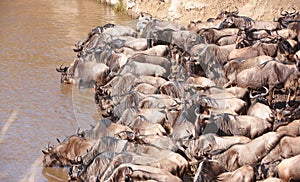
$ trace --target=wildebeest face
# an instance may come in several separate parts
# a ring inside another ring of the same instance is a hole
[[[62,64],[58,70],[58,68],[56,68],[56,71],[61,73],[61,83],[72,83],[74,82],[73,78],[74,78],[75,71],[77,68],[77,66],[80,61],[79,59],[76,59],[72,62],[74,63],[71,63],[69,67],[66,67],[62,68],[62,66],[61,68]]]
[[[42,151],[44,155],[43,162],[43,166],[46,167],[51,167],[56,166],[63,167],[62,163],[61,163],[57,154],[55,150],[51,147],[46,150],[42,150]]]
[[[138,32],[142,32],[146,26],[148,22],[152,20],[152,17],[148,15],[141,15],[138,20],[137,23],[136,27],[137,31]]]
[[[60,79],[61,83],[67,82],[69,79],[70,75],[68,75],[68,73],[69,67],[64,67],[63,69],[61,64],[60,68],[56,68],[56,71],[60,73],[61,73],[61,81]]]

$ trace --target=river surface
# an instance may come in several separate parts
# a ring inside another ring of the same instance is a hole
[[[85,128],[99,119],[93,100],[93,93],[91,89],[83,89],[79,90],[69,85],[60,85],[60,75],[54,70],[63,63],[68,66],[77,55],[72,51],[76,42],[85,38],[92,28],[108,23],[123,24],[132,20],[127,16],[116,14],[107,6],[99,4],[94,0],[28,0],[24,1],[10,0],[0,0],[0,7],[0,64],[0,112],[0,181],[6,182],[23,181],[67,181],[67,169],[57,168],[42,168],[42,151],[49,141],[51,145],[57,145],[56,138],[62,140],[67,136],[75,134],[77,127]]]

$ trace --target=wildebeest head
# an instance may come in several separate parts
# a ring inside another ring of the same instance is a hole
[[[233,28],[234,26],[234,18],[235,17],[232,16],[228,17],[225,19],[223,21],[220,25],[219,27],[220,29],[227,28]]]
[[[278,22],[278,28],[288,28],[290,27],[290,23],[294,25],[293,20],[299,20],[299,11],[296,11],[295,7],[294,9],[293,7],[293,11],[289,12],[287,10],[283,10],[282,8],[280,15],[282,15],[278,18],[274,18],[273,20],[274,22]]]
[[[60,73],[61,73],[61,83],[63,83],[67,76],[67,71],[69,67],[66,67],[62,68],[63,63],[60,67],[61,68],[56,68],[56,71]]]
[[[225,170],[223,166],[221,165],[219,161],[213,160],[208,160],[206,159],[200,163],[194,179],[194,181],[211,181],[216,178],[216,176],[224,172],[225,172]]]
[[[87,139],[80,137],[76,135],[71,135],[73,136],[68,137],[62,142],[61,143],[58,139],[59,144],[56,147],[47,145],[49,146],[45,149],[47,150],[42,150],[44,157],[43,162],[43,166],[48,167],[58,166],[59,167],[69,166],[73,164],[77,163],[76,160],[79,156],[82,156],[86,154],[88,149],[91,147],[93,140],[91,139]]]
[[[42,151],[44,155],[43,162],[43,166],[46,167],[51,167],[56,166],[63,167],[63,163],[60,160],[57,154],[57,152],[56,148],[53,147],[55,146],[50,146],[49,143],[45,150],[42,150]]]
[[[229,16],[237,16],[239,12],[237,7],[236,6],[234,11],[228,11],[224,10],[226,11],[222,10],[220,13],[220,14],[217,15],[216,19],[221,19],[221,20],[228,17]]]
[[[137,33],[138,32],[143,32],[144,28],[146,27],[147,23],[153,20],[151,15],[149,14],[141,13],[139,18],[138,19],[136,26]]]
[[[56,68],[56,71],[59,72],[66,72],[68,68],[69,67],[66,67],[62,68],[63,63],[60,67],[61,68]]]
[[[56,68],[56,71],[60,73],[61,73],[61,83],[71,83],[71,80],[74,76],[75,68],[77,67],[79,60],[80,59],[75,59],[73,63],[68,67],[64,67],[63,69],[61,64],[60,68]]]

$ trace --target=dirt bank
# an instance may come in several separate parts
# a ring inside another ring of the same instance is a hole
[[[300,8],[300,0],[249,0],[215,0],[211,1],[203,0],[140,0],[123,0],[122,3],[127,7],[129,15],[135,15],[141,12],[147,12],[151,14],[155,17],[161,19],[165,19],[170,20],[186,25],[191,21],[195,21],[200,20],[205,21],[209,18],[214,17],[222,10],[232,10],[237,6],[239,10],[239,15],[244,15],[252,18],[256,20],[268,20],[272,21],[273,17],[277,17],[281,11],[281,9],[291,11],[293,7],[299,10]]]

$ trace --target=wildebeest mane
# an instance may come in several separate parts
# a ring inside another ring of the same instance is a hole
[[[223,64],[227,61],[227,58],[229,53],[222,49],[221,50],[219,46],[212,44],[210,44],[202,50],[200,54],[198,54],[198,60],[201,60],[201,62],[199,62],[201,66],[205,72],[208,78],[211,79],[216,82],[217,85],[224,85],[226,82],[225,77],[224,79],[225,73],[223,68]]]
[[[262,63],[258,66],[260,69],[262,69],[269,63],[273,61],[267,61]]]
[[[222,114],[215,117],[217,118],[211,118],[214,120],[206,125],[206,127],[216,127],[217,130],[212,132],[216,132],[217,135],[222,136],[228,136],[233,135],[232,131],[231,131],[233,128],[231,124],[231,119],[230,121],[229,114],[227,113]]]
[[[282,40],[284,41],[280,41],[278,44],[278,48],[280,53],[284,53],[286,52],[290,54],[291,53],[293,53],[297,50],[294,50],[294,49],[287,40]]]

